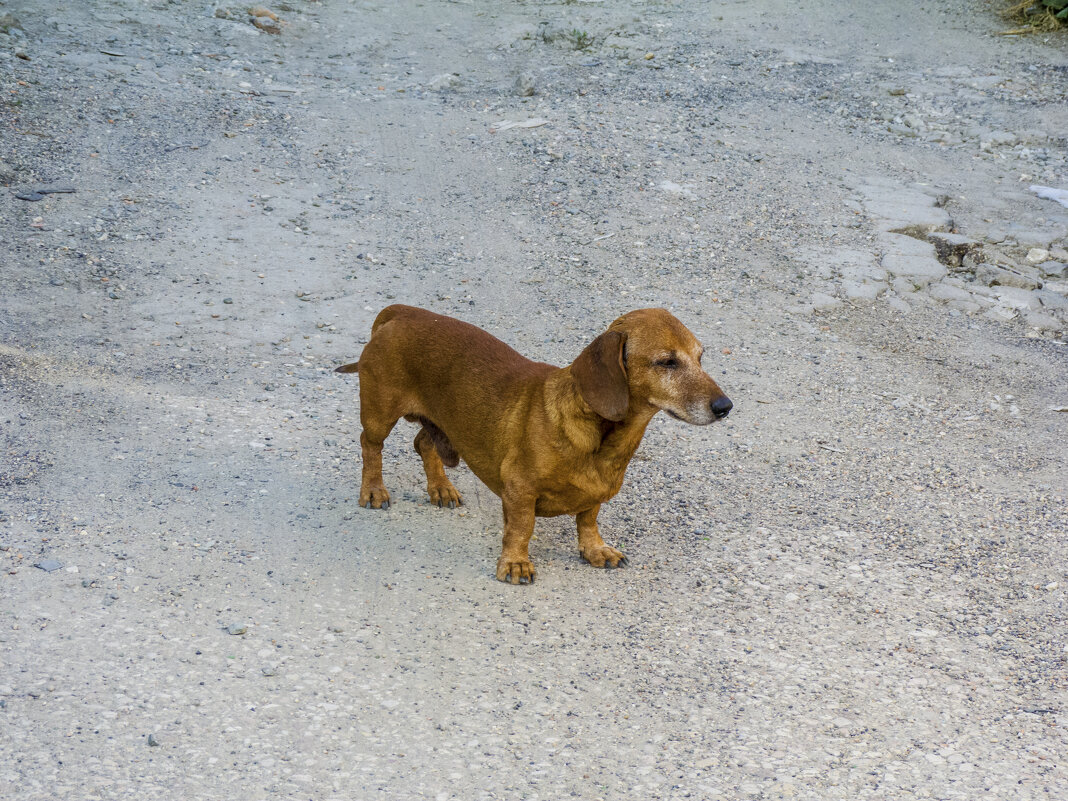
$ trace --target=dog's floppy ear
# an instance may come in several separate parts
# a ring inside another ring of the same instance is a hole
[[[571,371],[583,399],[595,413],[611,421],[620,421],[624,419],[629,405],[629,391],[623,358],[626,335],[618,331],[607,331],[599,336],[585,348],[571,366]]]

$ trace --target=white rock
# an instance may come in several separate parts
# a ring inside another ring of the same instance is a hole
[[[1068,299],[1062,295],[1045,289],[1035,291],[1035,295],[1039,300],[1044,310],[1053,309],[1063,312],[1068,312]]]
[[[996,288],[997,290],[997,296],[1000,304],[1008,306],[1019,310],[1038,310],[1041,306],[1041,302],[1038,296],[1032,291],[1018,287],[1006,286],[1000,286]]]
[[[903,313],[908,313],[911,311],[911,307],[905,300],[892,295],[885,296],[888,307],[889,306],[896,311]]]
[[[1029,327],[1042,331],[1052,332],[1059,331],[1066,328],[1065,324],[1056,318],[1046,313],[1035,311],[1028,311],[1024,313],[1024,320]]]
[[[990,308],[983,314],[986,318],[1002,322],[1011,321],[1017,316],[1017,311],[1010,307],[999,305]]]
[[[883,249],[881,265],[891,275],[908,277],[921,286],[944,277],[948,272],[945,266],[936,258],[934,245],[929,242],[904,235],[891,233],[880,234],[879,242]]]
[[[1068,208],[1068,190],[1053,188],[1037,185],[1030,185],[1029,190],[1041,198],[1055,201]]]
[[[976,281],[989,286],[1014,287],[1030,290],[1038,288],[1040,284],[1035,271],[1030,268],[1011,268],[1003,265],[985,264],[978,264],[975,271]]]
[[[891,283],[893,290],[900,295],[905,295],[917,292],[921,287],[907,277],[900,277],[894,279]]]
[[[973,314],[981,310],[982,306],[978,303],[973,301],[959,300],[952,300],[947,303],[947,305],[950,309],[957,310],[969,314]]]
[[[842,290],[848,300],[867,300],[872,301],[876,299],[889,288],[887,284],[882,282],[867,282],[845,281],[842,285]]]
[[[431,78],[424,86],[431,90],[438,91],[456,87],[461,83],[459,74],[455,73],[441,73]]]
[[[971,293],[964,289],[944,282],[934,283],[927,287],[928,294],[936,299],[944,301],[962,301],[970,303],[974,303],[974,299]]]
[[[899,228],[909,228],[921,231],[932,231],[952,228],[953,222],[949,214],[937,205],[938,201],[932,190],[926,187],[920,189],[905,187],[892,180],[876,176],[862,178],[853,188],[861,195],[865,209],[871,217],[880,218],[877,222],[880,230],[887,231]]]
[[[1040,264],[1049,260],[1050,254],[1048,250],[1041,248],[1031,248],[1026,255],[1026,260],[1031,264]]]
[[[814,311],[825,311],[833,309],[841,305],[843,302],[839,299],[824,293],[816,292],[811,297],[810,303]]]
[[[657,188],[670,194],[682,195],[687,196],[692,195],[692,187],[689,185],[683,185],[667,180],[663,180],[658,186]]]
[[[1053,278],[1060,278],[1068,275],[1068,265],[1062,262],[1050,260],[1036,265],[1043,276]]]

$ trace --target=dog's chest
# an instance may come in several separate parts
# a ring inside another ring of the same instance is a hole
[[[607,469],[603,465],[561,474],[557,474],[554,481],[548,482],[539,489],[535,509],[537,516],[553,516],[565,514],[574,515],[607,501],[616,495],[621,487],[625,466],[621,469]]]

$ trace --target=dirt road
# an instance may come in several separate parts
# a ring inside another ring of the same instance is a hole
[[[255,28],[244,7],[172,2],[28,3],[0,2],[0,485],[0,796],[12,799],[850,799],[1039,799],[1068,797],[1068,512],[1067,209],[1029,187],[1068,188],[1065,40],[996,37],[1002,23],[964,3],[706,2],[289,2]],[[630,556],[627,570],[597,571],[579,560],[571,519],[540,520],[532,549],[538,583],[518,588],[493,580],[501,527],[499,502],[462,467],[453,472],[465,509],[430,508],[408,426],[387,441],[384,472],[395,503],[384,513],[357,509],[359,468],[357,383],[330,370],[358,355],[377,310],[394,301],[422,306],[481,325],[533,358],[564,365],[623,310],[667,306],[706,343],[706,363],[736,405],[727,421],[702,429],[657,417],[617,498],[600,513],[605,538]]]

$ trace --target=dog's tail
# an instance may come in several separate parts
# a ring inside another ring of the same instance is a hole
[[[333,371],[339,373],[357,373],[359,369],[359,362],[352,363],[340,366]]]

